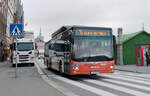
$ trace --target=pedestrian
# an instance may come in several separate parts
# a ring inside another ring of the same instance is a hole
[[[146,63],[148,67],[149,65],[149,60],[150,62],[148,53],[147,51],[145,55],[146,57]]]

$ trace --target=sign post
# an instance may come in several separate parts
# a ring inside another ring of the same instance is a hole
[[[21,24],[10,24],[9,38],[10,37],[14,38],[15,42],[16,40],[15,48],[16,46],[15,50],[16,48],[16,54],[15,52],[16,57],[16,61],[15,59],[16,62],[15,71],[15,78],[19,77],[18,76],[17,72],[18,66],[18,62],[17,58],[19,57],[18,54],[18,42],[17,38],[22,37],[23,37],[23,25]]]

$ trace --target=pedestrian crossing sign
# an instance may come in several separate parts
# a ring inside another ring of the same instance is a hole
[[[23,37],[23,25],[21,24],[10,24],[10,26],[9,37],[15,37],[13,38],[17,37],[15,38],[19,37]]]

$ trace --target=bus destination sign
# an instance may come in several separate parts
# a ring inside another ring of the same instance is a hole
[[[108,32],[87,32],[83,30],[79,30],[78,33],[80,35],[82,35],[91,36],[89,35],[94,36],[92,35],[97,36],[108,36],[109,35]]]

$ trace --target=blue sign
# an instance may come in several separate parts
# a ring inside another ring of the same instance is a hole
[[[21,24],[10,24],[10,26],[9,37],[23,37],[23,25]]]

